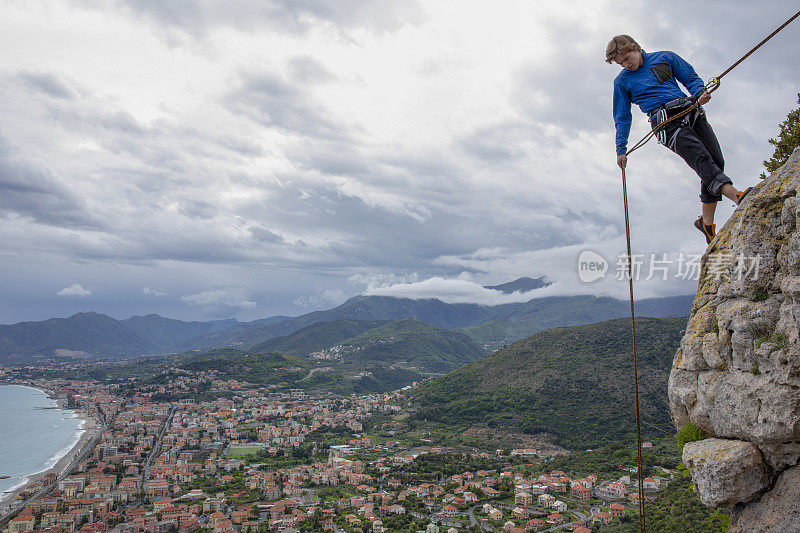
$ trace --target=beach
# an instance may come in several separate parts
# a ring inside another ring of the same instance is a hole
[[[89,443],[96,437],[100,429],[95,419],[81,410],[71,409],[81,421],[80,434],[70,448],[59,452],[49,462],[54,464],[38,472],[27,474],[25,481],[8,492],[0,494],[0,515],[5,514],[9,506],[14,506],[19,503],[18,497],[47,474],[52,472],[60,479],[72,467],[75,460],[84,450]],[[56,398],[52,391],[36,387],[44,392],[52,399],[57,400],[57,409],[66,410],[64,401]]]

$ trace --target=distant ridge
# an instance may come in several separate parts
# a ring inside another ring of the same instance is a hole
[[[0,325],[0,354],[5,356],[24,355],[51,355],[58,349],[73,351],[82,351],[111,358],[134,354],[151,353],[157,350],[156,346],[144,337],[127,328],[119,321],[107,315],[91,312],[81,312],[66,318],[53,318],[38,322],[23,322],[12,325]]]
[[[521,277],[514,281],[494,286],[486,286],[483,288],[501,291],[506,294],[510,294],[516,292],[527,292],[547,286],[551,285],[553,283],[545,281],[544,277],[535,278],[525,277]]]
[[[581,296],[556,296],[533,299],[527,302],[490,306],[475,304],[448,304],[436,299],[410,299],[385,296],[361,296],[352,298],[333,309],[313,312],[283,321],[249,326],[238,326],[229,330],[207,334],[188,341],[181,348],[185,350],[196,349],[208,349],[219,346],[251,347],[279,336],[288,335],[304,327],[320,322],[331,322],[342,319],[359,320],[395,320],[413,318],[441,328],[462,330],[474,340],[489,349],[499,348],[547,328],[585,324],[626,316],[630,311],[629,302],[609,297]],[[640,300],[636,302],[637,315],[652,317],[684,316],[689,312],[693,295]]]
[[[23,362],[31,356],[51,357],[76,352],[86,352],[98,358],[114,358],[174,352],[189,339],[217,331],[266,323],[275,320],[285,320],[290,317],[273,317],[248,323],[240,323],[234,319],[203,322],[188,322],[167,318],[154,314],[136,316],[123,320],[118,320],[104,314],[93,312],[81,312],[66,318],[56,318],[35,322],[22,322],[10,325],[0,325],[0,362],[6,361]]]
[[[276,316],[250,322],[239,322],[234,319],[204,322],[188,322],[166,318],[153,314],[121,320],[97,313],[79,313],[68,318],[55,318],[39,322],[26,322],[10,325],[0,325],[0,361],[24,361],[31,356],[52,357],[57,350],[80,351],[102,358],[114,358],[230,347],[246,350],[281,336],[289,335],[314,324],[344,320],[367,321],[393,321],[411,318],[447,330],[460,330],[486,349],[491,351],[548,328],[584,324],[626,316],[629,312],[629,303],[609,297],[581,296],[555,296],[533,299],[526,302],[490,306],[475,304],[448,304],[437,299],[413,299],[362,295],[351,298],[335,308],[308,313],[297,317]],[[636,301],[637,315],[655,317],[684,316],[688,313],[693,296],[677,296]],[[546,282],[541,278],[521,278],[507,284],[492,286],[507,291],[535,286]]]
[[[172,351],[190,339],[209,332],[224,330],[236,325],[237,321],[233,319],[205,322],[192,321],[188,322],[162,317],[156,314],[149,314],[144,316],[135,316],[119,322],[129,330],[144,338],[157,349],[163,351]]]

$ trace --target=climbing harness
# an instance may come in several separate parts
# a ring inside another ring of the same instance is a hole
[[[650,120],[656,129],[655,136],[658,142],[675,152],[677,137],[681,128],[688,125],[693,127],[698,117],[706,114],[702,107],[696,107],[690,112],[682,116],[679,127],[675,129],[670,137],[667,137],[667,132],[666,128],[660,127],[660,124],[669,122],[670,115],[676,113],[689,106],[694,102],[689,98],[677,98],[665,104],[650,114]]]
[[[640,533],[646,533],[646,521],[644,501],[642,447],[640,416],[637,357],[632,264],[632,260],[629,217],[625,169],[622,167],[622,186],[627,252],[627,264],[629,287],[634,369],[635,406],[637,440],[639,527]],[[703,89],[693,96],[687,99],[692,104],[672,116],[668,116],[668,110],[660,117],[656,118],[650,132],[625,153],[626,157],[645,144],[654,136],[661,132],[662,143],[668,146],[671,140],[666,138],[664,127],[667,123],[686,117],[689,121],[693,119],[688,115],[700,106],[699,99],[702,94],[706,93],[710,94],[720,87],[721,79],[746,59],[759,48],[783,29],[800,15],[799,10],[779,27],[718,76],[710,79]]]

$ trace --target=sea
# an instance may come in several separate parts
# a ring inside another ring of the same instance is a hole
[[[44,391],[29,387],[13,385],[1,385],[0,390],[0,477],[8,476],[8,479],[0,479],[0,500],[5,499],[13,490],[27,483],[29,477],[51,468],[77,444],[83,432],[84,421],[80,419],[75,411],[63,409],[35,409],[39,407],[57,407],[57,402],[49,398]]]

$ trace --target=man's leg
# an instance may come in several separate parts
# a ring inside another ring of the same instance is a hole
[[[715,164],[719,167],[720,171],[724,171],[724,167],[725,163],[720,144],[713,129],[707,119],[704,111],[698,112],[695,120],[691,127],[708,151]]]
[[[715,165],[719,167],[720,171],[724,171],[724,159],[719,142],[704,112],[698,115],[692,127],[697,136],[706,148]],[[724,183],[720,188],[717,193],[728,198],[737,203],[737,194],[739,191],[730,183]],[[703,218],[705,223],[713,223],[713,217],[716,206],[716,202],[713,207],[705,207],[708,205],[703,203]],[[706,222],[707,218],[707,212],[710,217],[711,222]]]
[[[724,196],[728,198],[736,203],[738,202],[738,196],[737,196],[740,191],[738,190],[730,184],[724,184],[720,189],[720,193]]]
[[[684,159],[689,166],[697,173],[701,180],[701,188],[700,199],[703,205],[702,214],[703,222],[708,225],[712,224],[717,202],[724,196],[738,203],[737,191],[733,186],[730,179],[722,170],[720,164],[724,166],[721,151],[712,130],[703,116],[699,116],[696,125],[700,124],[700,130],[711,146],[711,151],[694,127],[686,125],[679,128],[674,145],[673,150]]]
[[[683,125],[678,132],[674,146],[674,151],[683,158],[688,165],[697,173],[701,180],[701,202],[706,203],[712,203],[721,200],[720,190],[724,184],[732,182],[717,164],[706,146],[692,127]]]
[[[714,224],[714,216],[717,205],[717,201],[712,203],[701,203],[702,209],[702,215],[703,223],[710,226]]]

